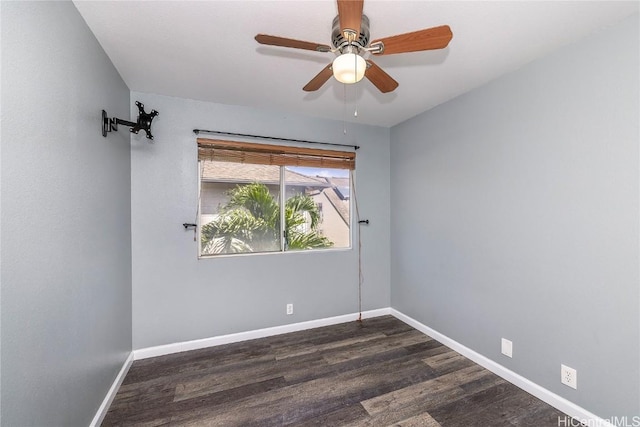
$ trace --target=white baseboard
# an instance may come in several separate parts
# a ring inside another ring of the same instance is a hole
[[[359,313],[350,314],[302,322],[279,326],[243,332],[207,338],[163,345],[133,350],[134,360],[138,360],[186,351],[199,349],[277,335],[331,325],[353,321],[357,320]],[[380,309],[370,310],[362,313],[362,318],[371,318],[391,314],[391,308],[382,308]]]
[[[96,427],[100,426],[112,402],[115,397],[118,390],[131,366],[133,362],[134,358],[133,352],[130,352],[121,369],[114,381],[93,419],[91,422],[90,427]]]
[[[505,367],[425,325],[414,319],[394,309],[390,309],[392,315],[395,317],[443,344],[506,380],[550,405],[590,427],[613,427],[612,424],[581,407],[510,370]],[[573,425],[569,420],[565,425]]]

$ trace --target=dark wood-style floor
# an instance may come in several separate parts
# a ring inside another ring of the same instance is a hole
[[[138,361],[134,362],[103,422],[103,426],[128,425],[159,426],[163,425],[236,426],[427,426],[558,426],[558,417],[565,419],[564,414],[393,317],[386,316],[348,323]]]

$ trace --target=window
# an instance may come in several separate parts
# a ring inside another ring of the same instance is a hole
[[[350,183],[352,170],[355,166],[355,153],[346,152],[228,141],[221,141],[198,138],[200,185],[199,227],[200,233],[200,256],[249,253],[293,251],[350,247],[351,229]]]

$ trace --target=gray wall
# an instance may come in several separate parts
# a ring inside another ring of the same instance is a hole
[[[391,306],[529,379],[603,417],[640,414],[639,289],[639,104],[638,15],[619,25],[592,36],[391,129],[392,280]],[[560,363],[577,369],[578,391],[560,384]],[[513,359],[500,355],[500,337],[513,340]]]
[[[129,114],[129,91],[71,2],[2,2],[2,116],[1,203],[2,261],[0,275],[2,282],[1,341],[2,424],[8,426],[81,426],[89,424],[131,349],[130,160],[129,134],[125,130],[103,138],[100,133],[100,113],[103,108],[111,115],[127,118]]]
[[[148,145],[141,136],[132,140],[132,158],[133,347],[139,348],[210,337],[356,312],[358,308],[358,276],[356,250],[305,253],[261,254],[198,260],[193,231],[184,231],[182,223],[195,221],[198,179],[195,128],[344,143],[356,143],[362,146],[357,155],[356,182],[361,215],[372,223],[362,229],[364,285],[363,290],[363,310],[388,307],[390,302],[389,219],[389,129],[362,125],[348,125],[348,134],[343,135],[343,123],[296,115],[132,92],[132,101],[139,100],[160,113],[153,125],[155,144]],[[285,314],[285,303],[293,303],[295,313],[292,317]]]

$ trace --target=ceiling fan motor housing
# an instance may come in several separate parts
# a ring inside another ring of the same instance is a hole
[[[351,43],[346,39],[340,26],[340,22],[339,15],[334,18],[332,28],[332,45],[341,52],[344,49],[350,45],[355,46],[359,49],[364,48],[368,45],[370,40],[369,21],[368,17],[363,14],[362,17],[360,30],[360,34],[351,41]]]

